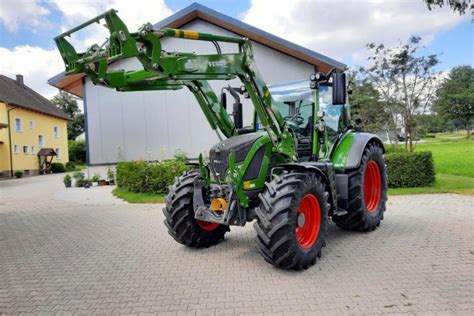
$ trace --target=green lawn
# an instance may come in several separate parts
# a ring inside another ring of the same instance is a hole
[[[433,186],[416,188],[389,189],[389,195],[432,193],[449,193],[474,194],[474,140],[467,140],[464,134],[446,134],[439,135],[435,138],[426,138],[424,143],[418,143],[416,146],[416,151],[432,151],[436,174],[436,181]]]
[[[450,174],[463,176],[474,177],[474,141],[469,141],[466,139],[441,139],[436,141],[433,140],[425,143],[418,144],[416,148],[417,151],[427,150],[432,152],[435,166],[436,172],[442,174]]]
[[[164,203],[166,198],[165,195],[155,194],[142,193],[138,193],[130,192],[129,191],[116,187],[112,192],[115,196],[126,201],[130,203]]]

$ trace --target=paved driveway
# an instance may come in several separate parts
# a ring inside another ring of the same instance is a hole
[[[129,205],[110,198],[109,193],[101,188],[64,190],[59,174],[18,180],[0,181],[0,314],[27,312],[67,313],[76,312],[80,314],[111,313],[229,314],[251,313],[302,314],[340,314],[426,312],[470,314],[474,312],[474,198],[460,195],[431,195],[391,197],[383,225],[376,231],[368,234],[352,233],[330,226],[327,247],[317,265],[304,272],[281,271],[265,263],[255,249],[253,225],[233,229],[223,244],[204,250],[188,249],[174,242],[164,229],[161,205]]]

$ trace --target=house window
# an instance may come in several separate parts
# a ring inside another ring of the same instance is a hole
[[[35,121],[31,120],[29,122],[29,128],[32,129],[34,128],[34,122]]]
[[[56,159],[61,159],[61,153],[59,148],[55,148],[56,154],[57,154]]]
[[[44,137],[43,135],[39,135],[38,138],[38,146],[41,148],[45,147],[44,146]]]
[[[59,127],[55,126],[54,125],[53,130],[54,136],[55,138],[59,138]]]
[[[18,118],[15,118],[16,133],[17,132],[22,132],[22,120]]]
[[[14,152],[15,154],[19,154],[19,146],[18,145],[14,145]]]
[[[30,154],[29,153],[29,147],[27,146],[23,146],[23,153],[26,155]]]
[[[35,146],[31,146],[31,153],[32,155],[36,154]]]

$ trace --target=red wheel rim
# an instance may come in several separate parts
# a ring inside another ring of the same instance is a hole
[[[376,161],[370,160],[367,165],[365,172],[364,179],[364,195],[365,203],[366,207],[369,212],[375,212],[378,208],[381,198],[382,191],[382,187],[381,174],[379,166]]]
[[[311,194],[306,194],[301,200],[298,208],[296,234],[297,240],[301,248],[308,249],[312,247],[315,243],[317,239],[320,230],[321,220],[321,211],[319,202],[315,195]]]
[[[216,229],[220,224],[216,223],[209,222],[200,220],[196,220],[196,221],[200,228],[206,231],[212,231]]]

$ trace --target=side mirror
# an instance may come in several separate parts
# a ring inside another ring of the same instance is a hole
[[[221,93],[220,100],[221,104],[224,108],[226,111],[227,109],[226,94],[223,90]]]
[[[347,89],[346,82],[346,74],[344,73],[334,73],[332,74],[333,96],[333,102],[331,102],[335,105],[344,105],[346,102]]]

